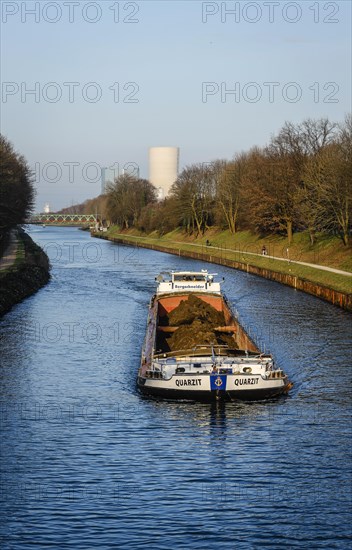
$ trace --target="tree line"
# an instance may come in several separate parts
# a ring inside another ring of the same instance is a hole
[[[341,125],[325,119],[307,119],[297,125],[287,121],[266,147],[254,147],[248,151],[236,154],[232,160],[218,160],[186,166],[173,185],[168,196],[162,201],[157,201],[157,191],[150,182],[124,173],[108,186],[106,194],[96,199],[95,205],[102,217],[124,229],[133,227],[146,232],[157,231],[160,235],[180,227],[189,235],[200,236],[212,227],[225,228],[233,234],[240,230],[250,230],[262,236],[274,234],[286,236],[290,245],[294,232],[308,231],[312,245],[320,233],[340,235],[345,245],[349,243],[351,228],[352,200],[352,118],[349,114]],[[93,206],[88,200],[84,207]]]
[[[331,122],[326,118],[305,120],[298,125],[287,121],[266,147],[254,147],[248,151],[236,154],[232,160],[218,160],[186,166],[179,175],[168,196],[162,201],[157,201],[157,191],[149,181],[126,174],[120,176],[108,185],[106,194],[64,210],[74,213],[95,213],[102,220],[119,225],[122,229],[134,227],[145,232],[157,231],[160,235],[180,227],[189,235],[199,236],[212,227],[227,229],[233,234],[240,230],[248,229],[263,236],[274,234],[285,235],[290,243],[294,232],[308,231],[312,245],[320,233],[340,235],[345,245],[350,243],[352,208],[352,115],[348,114],[342,124]],[[33,209],[35,193],[32,173],[24,157],[17,153],[11,143],[0,133],[0,244],[5,240],[11,229],[27,221]]]
[[[120,176],[107,190],[105,213],[108,219],[124,228],[135,227],[146,232],[157,231],[161,234],[182,227],[187,234],[197,236],[214,226],[229,230],[233,234],[240,230],[249,229],[260,235],[285,234],[290,244],[294,232],[308,230],[312,245],[315,241],[317,233],[339,234],[345,245],[349,243],[352,207],[352,118],[349,114],[342,124],[332,123],[326,117],[318,120],[308,119],[299,124],[286,122],[265,148],[255,147],[246,152],[237,153],[231,161],[223,160],[187,166],[179,175],[167,198],[161,202],[157,202],[156,191],[149,182],[126,175]]]
[[[33,174],[24,157],[15,151],[14,147],[7,138],[0,134],[0,248],[3,248],[7,237],[10,231],[18,225],[25,224],[33,210],[35,193],[33,182],[34,180]]]

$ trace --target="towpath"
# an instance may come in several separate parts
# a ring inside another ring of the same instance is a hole
[[[309,263],[295,260],[291,260],[288,258],[273,256],[269,255],[265,255],[266,258],[283,261],[285,261],[289,263],[302,265],[317,269],[348,276],[352,276],[352,272],[349,272],[330,267],[317,264]],[[224,250],[234,252],[236,252],[236,250],[226,248],[216,247],[211,246],[207,248],[214,248],[220,250]],[[246,255],[263,256],[262,254],[251,252],[244,252]]]
[[[13,230],[10,235],[9,242],[4,254],[0,259],[0,271],[7,269],[13,265],[16,259],[18,246],[18,240],[16,232]]]
[[[269,259],[277,260],[281,261],[285,261],[291,264],[297,264],[307,266],[312,268],[330,272],[346,276],[352,276],[352,272],[345,271],[323,265],[310,263],[294,260],[289,259],[289,258],[266,255],[265,257]],[[251,252],[244,251],[228,248],[202,244],[184,242],[182,241],[168,241],[168,243],[173,244],[187,245],[209,250],[216,250],[225,251],[233,253],[249,255],[254,256],[262,256],[262,254]],[[130,235],[128,238],[132,237],[138,239],[146,239],[153,240],[149,237],[137,236]],[[121,237],[127,237],[122,234]],[[159,239],[152,239],[157,241]],[[117,238],[120,235],[116,235]],[[159,243],[162,245],[163,243]]]

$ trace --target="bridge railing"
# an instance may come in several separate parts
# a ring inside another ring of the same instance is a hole
[[[78,225],[87,224],[94,224],[98,221],[94,214],[64,214],[42,213],[32,215],[27,223],[34,224],[63,224],[61,225],[70,224]]]

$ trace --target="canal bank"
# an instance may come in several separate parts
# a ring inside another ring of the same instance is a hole
[[[49,259],[45,253],[31,238],[24,230],[18,228],[11,236],[8,247],[0,261],[0,317],[6,313],[15,305],[36,292],[50,280],[50,270]]]
[[[202,246],[200,251],[190,250],[191,245],[187,243],[178,243],[166,245],[151,242],[143,237],[126,235],[112,236],[106,233],[92,232],[93,237],[104,239],[119,244],[123,244],[136,247],[140,247],[217,264],[247,272],[274,281],[315,296],[331,303],[348,311],[352,311],[352,293],[342,289],[351,287],[351,275],[334,274],[334,278],[337,282],[336,287],[321,283],[304,276],[300,273],[310,273],[306,267],[287,260],[275,261],[275,269],[251,264],[251,258],[242,251],[230,251],[226,249],[209,246]],[[327,274],[324,266],[321,271],[325,279]],[[263,261],[268,261],[265,257]]]

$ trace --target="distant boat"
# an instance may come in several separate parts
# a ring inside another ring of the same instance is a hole
[[[210,401],[222,399],[259,400],[276,396],[288,392],[293,385],[281,368],[275,367],[272,356],[266,353],[262,353],[238,321],[226,298],[221,292],[220,283],[214,281],[214,276],[206,270],[198,272],[183,271],[160,274],[157,278],[157,290],[150,303],[146,335],[142,351],[141,364],[138,372],[137,385],[143,394],[165,398]]]
[[[46,224],[42,224],[42,227],[45,228],[46,226]]]

